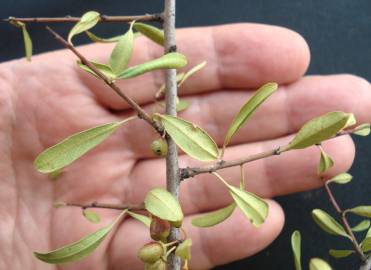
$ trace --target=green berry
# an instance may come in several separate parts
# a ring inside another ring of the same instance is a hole
[[[139,250],[138,255],[139,259],[144,262],[147,263],[152,264],[156,262],[164,255],[165,251],[164,246],[157,242],[152,242],[145,245]]]
[[[168,151],[168,146],[166,140],[160,138],[152,142],[151,147],[152,152],[157,156],[162,157],[166,156]]]

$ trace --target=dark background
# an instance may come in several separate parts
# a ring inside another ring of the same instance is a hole
[[[259,22],[284,26],[299,32],[307,41],[311,49],[312,59],[308,74],[354,73],[371,81],[371,0],[316,0],[312,1],[304,0],[266,0],[262,1],[242,0],[207,0],[185,1],[177,2],[177,27],[241,22]],[[358,269],[358,261],[355,256],[337,261],[329,257],[327,252],[329,248],[349,248],[347,241],[324,233],[314,224],[310,216],[310,211],[314,208],[321,208],[335,215],[329,204],[325,193],[320,189],[312,191],[277,198],[285,210],[286,216],[286,225],[283,232],[274,243],[260,254],[217,269],[294,269],[290,247],[290,236],[293,230],[301,229],[303,237],[303,263],[306,270],[309,257],[318,256],[328,260],[335,269],[342,270]],[[94,10],[111,15],[129,15],[158,12],[162,10],[162,1],[158,0],[113,1],[91,0],[65,0],[61,1],[41,0],[0,0],[1,4],[0,17],[17,16],[22,17],[79,15],[88,10]],[[355,138],[357,146],[357,158],[350,172],[356,177],[350,185],[336,187],[334,191],[344,207],[370,203],[370,175],[368,171],[371,164],[371,138]],[[22,38],[19,30],[4,23],[0,23],[0,61],[21,57],[24,53]],[[34,53],[61,48],[45,31],[43,25],[34,25],[28,29],[34,41]],[[98,27],[97,34],[105,32],[105,36],[121,33],[117,25],[103,25]],[[54,25],[55,29],[62,33],[67,33],[69,25]]]

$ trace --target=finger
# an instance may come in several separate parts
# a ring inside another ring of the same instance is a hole
[[[232,144],[237,144],[271,139],[293,133],[299,130],[302,125],[309,120],[324,113],[337,110],[355,113],[358,123],[371,122],[371,85],[364,79],[351,75],[332,75],[330,76],[308,76],[288,86],[283,86],[266,101],[232,139]],[[190,102],[190,107],[178,116],[191,121],[206,130],[218,144],[222,146],[227,129],[242,106],[253,94],[248,91],[222,91],[200,96],[193,96],[184,99]],[[151,131],[143,132],[143,129],[151,129],[145,125],[137,123],[130,130],[126,139],[132,146],[132,150],[139,158],[154,157],[148,145],[159,136]],[[148,112],[154,107],[147,107]],[[139,139],[142,143],[138,144]]]
[[[284,221],[284,215],[280,206],[273,201],[269,201],[269,214],[264,224],[259,228],[254,228],[240,211],[236,209],[234,213],[229,219],[214,227],[210,228],[198,228],[191,225],[191,221],[195,216],[186,217],[184,223],[184,227],[193,242],[192,249],[192,258],[190,265],[190,269],[209,269],[215,266],[223,264],[250,256],[258,252],[270,244],[278,235],[282,229]],[[139,261],[136,254],[139,248],[150,241],[149,237],[148,228],[142,226],[135,221],[131,220],[126,220],[116,233],[110,245],[109,251],[112,269],[119,269],[125,266],[125,269],[143,269],[143,263]],[[233,236],[238,235],[238,237]]]
[[[247,190],[255,193],[263,197],[271,197],[315,188],[320,186],[324,183],[316,172],[320,157],[320,152],[315,146],[306,149],[290,151],[281,155],[258,160],[244,165],[244,170]],[[216,209],[214,207],[222,207],[230,202],[230,197],[224,185],[218,182],[212,174],[201,174],[194,178],[185,180],[181,186],[181,201],[186,213],[189,214]],[[148,190],[154,187],[164,185],[166,177],[165,161],[155,159],[138,163],[132,172],[129,183],[131,194],[130,201],[141,202]],[[355,150],[353,142],[349,136],[343,136],[324,142],[323,146],[325,150],[333,159],[335,163],[334,167],[323,175],[326,179],[349,169],[354,159]],[[225,160],[236,160],[250,155],[267,151],[285,145],[291,140],[292,135],[278,139],[229,147],[226,152]],[[221,175],[233,185],[238,186],[240,179],[240,170],[237,166],[219,171]],[[203,165],[184,155],[179,158],[180,166],[184,168],[189,167],[198,167]]]
[[[225,88],[252,88],[257,87],[268,81],[276,81],[280,83],[288,83],[296,80],[304,74],[308,66],[310,57],[308,47],[303,38],[295,32],[281,27],[256,24],[235,24],[231,25],[182,29],[177,32],[178,51],[185,54],[189,60],[188,69],[193,66],[205,60],[208,62],[207,66],[186,83],[179,93],[184,94],[193,94]],[[125,93],[141,104],[153,101],[155,92],[164,81],[164,72],[151,72],[138,78],[117,82],[124,89]],[[101,83],[97,83],[96,79],[87,74],[82,75],[83,82],[87,84],[95,94],[101,103],[113,109],[125,109],[129,106],[114,93]],[[131,65],[142,63],[163,55],[163,48],[150,42],[144,37],[137,37]],[[90,45],[80,49],[88,58],[102,62],[107,62],[108,53],[113,48],[108,45]]]

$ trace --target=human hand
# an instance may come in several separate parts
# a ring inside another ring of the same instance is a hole
[[[58,181],[54,182],[34,170],[32,162],[41,151],[74,133],[97,125],[125,118],[133,113],[121,99],[101,82],[78,69],[73,55],[65,50],[35,56],[31,64],[19,60],[0,64],[0,217],[0,269],[57,269],[35,259],[31,252],[50,250],[74,241],[101,226],[88,223],[77,208],[52,208],[54,201],[89,203],[94,201],[116,203],[141,203],[149,188],[165,185],[165,160],[153,158],[149,145],[158,136],[144,121],[131,121],[101,145],[66,169]],[[234,138],[233,145],[226,150],[225,160],[232,160],[285,144],[307,120],[329,111],[340,110],[354,113],[359,123],[371,121],[371,91],[368,81],[349,75],[315,76],[302,77],[309,64],[309,50],[304,40],[295,33],[283,28],[253,24],[238,24],[214,27],[182,29],[177,32],[179,51],[187,55],[191,66],[206,59],[208,65],[183,85],[179,95],[191,102],[191,106],[179,115],[203,127],[221,146],[229,124],[239,109],[256,88],[269,81],[276,81],[283,86],[257,112],[249,122]],[[181,203],[186,214],[185,227],[193,241],[191,269],[203,269],[230,262],[254,254],[272,242],[282,229],[285,217],[278,204],[269,199],[270,213],[264,225],[260,229],[253,228],[240,212],[236,211],[230,219],[213,228],[203,229],[190,226],[190,220],[198,214],[227,205],[231,200],[224,188],[210,175],[205,174],[183,182],[181,189]],[[245,165],[247,189],[266,198],[314,188],[322,184],[317,175],[318,150],[310,148],[258,161]],[[149,240],[148,231],[142,224],[127,218],[116,230],[92,255],[78,263],[60,266],[58,269],[142,269],[142,265],[136,256],[137,250]],[[154,72],[135,79],[118,82],[125,92],[150,112],[153,108],[153,97],[163,79],[163,72]],[[324,143],[325,150],[334,158],[335,166],[329,171],[328,176],[345,171],[351,166],[354,156],[354,146],[350,136],[343,136]],[[140,63],[162,54],[162,49],[139,36],[136,41],[133,63]],[[77,48],[90,60],[105,61],[110,51],[109,45],[95,45]],[[239,170],[235,168],[220,171],[225,178],[238,186]],[[104,225],[112,220],[118,213],[112,210],[101,210]],[[183,155],[179,158],[181,167],[199,164]]]

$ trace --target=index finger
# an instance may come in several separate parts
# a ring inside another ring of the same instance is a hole
[[[180,91],[180,95],[186,95],[231,88],[237,89],[246,88],[255,88],[269,81],[273,81],[283,84],[295,81],[304,74],[309,64],[310,55],[308,47],[304,39],[297,33],[282,27],[259,24],[246,23],[181,29],[177,31],[178,51],[186,55],[189,63],[188,68],[206,60],[208,65],[186,82]],[[153,102],[155,93],[164,81],[164,71],[147,73],[137,78],[117,82],[126,93],[140,104]],[[79,70],[82,81],[92,90],[99,102],[112,109],[127,109],[128,105],[119,98],[102,83],[97,83],[97,79]],[[163,54],[163,48],[143,37],[137,37],[132,59],[130,65],[146,62]],[[89,59],[106,63],[113,45],[101,44],[94,44],[78,48]],[[52,58],[58,55],[49,53],[46,57]]]

